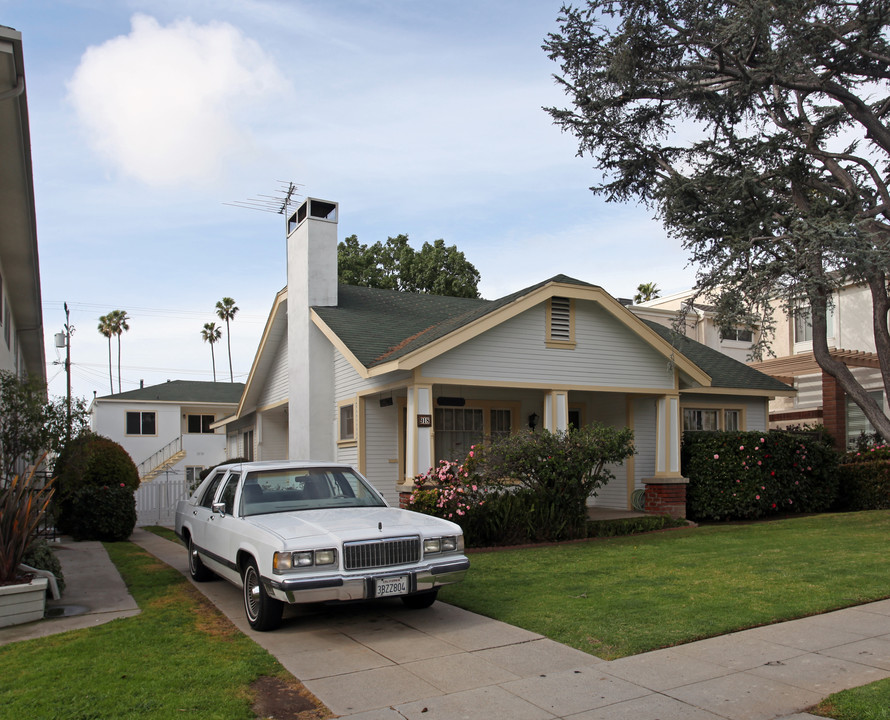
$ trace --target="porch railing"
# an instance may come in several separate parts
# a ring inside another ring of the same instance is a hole
[[[138,473],[140,478],[143,478],[153,470],[167,461],[182,450],[182,435],[179,436],[138,465]]]

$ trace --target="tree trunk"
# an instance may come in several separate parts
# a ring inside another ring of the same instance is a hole
[[[827,342],[827,303],[825,293],[810,297],[814,357],[819,366],[827,373],[836,379],[841,388],[856,402],[877,432],[885,439],[890,438],[890,420],[865,390],[845,364],[830,355]],[[846,446],[846,437],[839,439]]]
[[[213,344],[212,342],[210,343],[212,359],[213,377],[213,381],[216,382],[215,360],[215,356],[214,351]]]
[[[226,321],[227,327],[227,335],[228,357],[230,369],[230,382],[234,383],[233,377],[232,360],[231,353],[230,330],[229,321],[227,317]]]
[[[121,392],[121,336],[122,335],[118,334],[118,389],[119,395]]]
[[[109,333],[108,338],[108,348],[109,370],[110,394],[114,395],[113,394],[113,378],[112,357],[112,353],[111,336]]]

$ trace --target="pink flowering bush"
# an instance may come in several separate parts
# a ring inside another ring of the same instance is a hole
[[[688,432],[684,434],[682,452],[682,473],[690,480],[687,490],[687,517],[705,521],[764,518],[771,515],[825,511],[831,508],[838,495],[837,453],[828,441],[816,434],[804,434],[775,431],[774,432]]]
[[[470,475],[470,469],[464,464],[442,460],[437,466],[414,478],[415,488],[409,499],[409,509],[451,520],[460,524],[473,509],[484,502],[484,493],[480,488],[476,479]]]

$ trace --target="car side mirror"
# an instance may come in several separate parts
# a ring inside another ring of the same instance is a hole
[[[225,515],[225,502],[214,502],[211,507],[212,512],[218,514]]]

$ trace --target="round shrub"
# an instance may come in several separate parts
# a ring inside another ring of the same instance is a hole
[[[125,486],[83,487],[75,491],[61,503],[60,530],[78,541],[84,540],[117,541],[125,540],[131,535],[137,519],[134,493]]]
[[[74,439],[64,448],[55,465],[57,526],[59,530],[78,539],[114,540],[128,538],[135,524],[135,491],[139,485],[138,470],[129,455],[117,442],[88,432]]]

